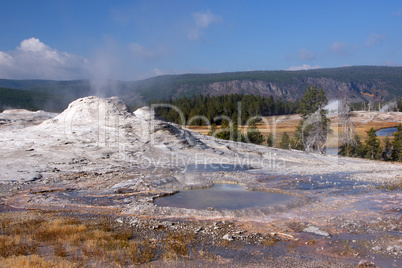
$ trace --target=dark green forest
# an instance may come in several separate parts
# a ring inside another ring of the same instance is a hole
[[[222,121],[225,117],[238,123],[238,118],[240,112],[241,124],[246,124],[249,118],[255,116],[268,116],[293,114],[298,113],[301,107],[299,101],[295,102],[284,101],[280,98],[275,100],[272,96],[266,97],[251,95],[235,94],[230,95],[214,96],[205,95],[191,96],[183,96],[179,98],[166,100],[157,100],[150,102],[150,105],[154,105],[156,113],[171,122],[182,124],[181,114],[171,106],[175,107],[183,114],[186,125],[200,126],[214,123],[221,126]],[[385,104],[375,103],[361,102],[351,104],[352,111],[365,110],[377,110]],[[398,111],[402,111],[402,98],[395,102],[398,105],[391,110]]]
[[[224,118],[237,122],[240,117],[241,124],[245,124],[250,117],[257,116],[266,116],[290,114],[296,113],[299,106],[299,102],[283,102],[280,98],[276,100],[272,97],[264,97],[251,95],[235,94],[230,95],[216,96],[205,96],[201,95],[189,97],[185,96],[176,99],[164,100],[157,100],[151,103],[155,108],[157,114],[172,122],[182,124],[180,113],[170,106],[177,107],[184,116],[185,124],[200,126],[214,123],[220,126]]]
[[[59,112],[63,110],[68,104],[69,100],[59,96],[53,94],[41,92],[37,92],[22,90],[6,88],[0,88],[0,111],[11,108],[16,109],[25,109],[34,111],[39,110],[44,110],[52,112]]]
[[[60,95],[72,100],[91,95],[96,95],[102,97],[119,96],[129,105],[140,105],[155,100],[155,96],[160,99],[179,98],[183,96],[191,97],[195,95],[220,95],[231,94],[260,95],[268,97],[273,93],[276,100],[279,96],[284,100],[295,100],[300,98],[307,86],[314,86],[309,81],[316,78],[324,78],[330,84],[342,82],[347,89],[346,96],[340,95],[336,86],[330,86],[320,85],[326,92],[329,99],[348,97],[354,102],[365,101],[381,101],[386,102],[402,97],[401,87],[402,83],[402,67],[368,66],[353,66],[347,67],[319,69],[300,71],[257,71],[222,73],[167,75],[159,76],[137,81],[118,81],[105,79],[97,81],[85,80],[58,81],[46,80],[20,80],[0,79],[0,87],[32,91]],[[255,90],[245,87],[235,89],[229,87],[221,91],[213,90],[208,86],[216,82],[228,82],[230,81],[236,82],[253,81],[258,81],[275,84],[276,90],[268,92]],[[375,97],[369,98],[361,93],[373,93]],[[372,92],[366,89],[379,89]]]

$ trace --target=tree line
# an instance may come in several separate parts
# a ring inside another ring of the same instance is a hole
[[[292,102],[284,101],[280,98],[275,100],[272,96],[268,97],[240,94],[229,94],[231,95],[213,96],[206,95],[190,96],[183,96],[179,98],[166,100],[160,99],[151,102],[155,107],[156,113],[169,121],[180,124],[184,123],[188,125],[199,126],[211,124],[222,125],[223,118],[228,118],[232,121],[242,124],[246,124],[249,119],[254,116],[267,116],[293,114],[302,112],[301,101]],[[350,111],[367,110],[377,110],[385,104],[364,102],[357,103],[349,103]],[[389,108],[393,111],[402,111],[402,98],[390,103],[393,103]],[[314,87],[309,87],[306,93],[311,94],[311,89],[319,90]],[[325,105],[329,102],[326,98]],[[308,95],[301,98],[308,98]],[[322,94],[326,93],[322,90]]]
[[[363,145],[359,136],[354,132],[355,125],[351,122],[350,118],[352,115],[349,101],[345,101],[340,116],[342,127],[341,145],[339,154],[343,156],[347,156],[386,161],[402,161],[402,123],[397,127],[397,131],[392,142],[388,134],[384,141],[384,145],[381,145],[381,142],[376,134],[376,130],[372,127],[367,132],[367,137]]]
[[[302,117],[292,139],[285,131],[278,144],[281,149],[293,149],[323,153],[326,148],[327,135],[331,133],[329,116],[325,107],[328,103],[325,91],[314,86],[307,88],[306,92],[298,102],[284,102],[280,99],[274,100],[272,96],[267,98],[259,96],[238,94],[219,96],[203,96],[203,95],[173,99],[168,101],[160,100],[153,102],[157,113],[168,120],[173,122],[199,126],[211,124],[209,135],[222,139],[266,145],[272,147],[277,144],[271,132],[266,138],[261,133],[256,126],[260,116],[267,116],[300,113]],[[387,136],[382,147],[373,127],[367,132],[368,136],[363,144],[354,132],[354,125],[351,121],[352,111],[360,107],[356,103],[352,104],[345,99],[339,114],[342,127],[341,143],[339,155],[389,161],[402,161],[402,125],[398,126],[393,141]],[[239,123],[248,125],[246,133],[242,134],[239,128]],[[400,110],[402,106],[402,99],[398,99],[394,110]]]
[[[398,98],[400,99],[395,99],[391,101],[387,102],[360,102],[350,103],[350,106],[353,111],[378,111],[385,107],[386,105],[387,109],[386,110],[391,112],[394,111],[398,112],[396,111],[402,112],[402,98]]]
[[[353,137],[353,139],[346,143],[342,143],[340,147],[339,155],[353,157],[369,159],[373,160],[392,161],[402,162],[402,126],[400,123],[392,141],[388,134],[384,141],[384,145],[383,146],[375,133],[377,131],[373,128],[367,131],[368,136],[364,142],[361,141],[359,136],[356,133]],[[295,138],[291,139],[287,133],[285,132],[282,136],[281,140],[279,144],[279,148],[286,149],[297,149],[296,142]]]
[[[181,124],[183,120],[180,113],[184,116],[185,123],[188,125],[199,126],[211,124],[222,125],[223,120],[229,121],[236,121],[236,123],[245,124],[251,117],[258,116],[266,116],[292,114],[296,113],[299,106],[299,102],[286,102],[279,98],[275,100],[272,96],[266,97],[252,95],[236,94],[217,96],[201,95],[189,97],[185,96],[179,98],[166,100],[157,100],[152,102],[155,108],[156,113],[169,121]],[[173,106],[179,109],[177,110],[171,107]]]
[[[66,108],[68,104],[61,96],[56,95],[48,93],[23,90],[8,88],[0,88],[0,112],[6,109],[25,109],[34,111],[39,110],[45,110],[51,112],[59,112]]]
[[[328,102],[324,91],[315,87],[308,87],[304,95],[298,103],[295,112],[300,113],[302,118],[297,126],[293,140],[285,132],[279,146],[284,149],[291,149],[291,148],[313,152],[322,152],[325,150],[327,133],[329,133],[329,127],[330,121],[327,115],[328,112],[325,108]],[[256,122],[258,122],[258,116],[253,119],[247,122],[248,127],[246,133],[242,134],[238,127],[238,122],[235,120],[227,121],[226,119],[222,120],[222,124],[219,130],[216,124],[212,124],[208,135],[216,137],[221,139],[258,144],[265,144],[270,147],[275,146],[275,141],[271,132],[266,139],[256,127]]]
[[[327,102],[325,94],[321,89],[317,90],[314,86],[312,89],[308,88],[300,102],[300,107],[299,111],[302,115],[302,119],[296,130],[293,138],[290,138],[286,132],[283,134],[279,143],[279,148],[286,149],[293,149],[324,152],[327,136],[330,132],[329,127],[330,120],[326,117],[326,111],[322,108]],[[352,104],[344,99],[342,108],[339,114],[342,127],[341,138],[341,143],[339,155],[377,160],[402,162],[402,124],[399,125],[392,141],[388,134],[384,141],[384,145],[381,145],[381,140],[376,136],[376,131],[373,127],[368,130],[366,141],[362,142],[354,130],[354,123],[350,120],[352,115]]]
[[[392,141],[388,134],[384,141],[384,145],[382,145],[376,134],[376,130],[373,128],[367,131],[367,138],[363,144],[357,134],[348,142],[341,145],[339,154],[343,156],[357,157],[362,158],[377,160],[390,161],[395,161],[402,162],[402,126],[400,123]]]

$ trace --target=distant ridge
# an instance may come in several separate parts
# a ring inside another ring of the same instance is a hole
[[[159,76],[138,82],[138,87],[137,92],[146,99],[152,99],[152,96],[158,95],[161,98],[175,98],[182,95],[202,94],[219,95],[232,94],[236,93],[280,97],[285,100],[295,100],[300,98],[308,86],[316,86],[325,90],[329,98],[343,98],[347,96],[353,101],[382,101],[400,97],[402,96],[402,67],[364,66],[332,68],[294,71],[258,71],[225,73],[205,74],[194,74],[172,75]]]
[[[255,71],[200,74],[165,75],[137,81],[121,81],[107,80],[100,85],[87,80],[58,81],[48,80],[18,80],[0,79],[0,87],[38,92],[60,96],[60,104],[64,104],[68,100],[72,100],[91,95],[97,95],[103,97],[118,96],[123,98],[126,103],[130,105],[140,102],[145,103],[154,99],[166,99],[179,97],[185,95],[189,96],[201,94],[205,95],[248,94],[273,97],[291,101],[297,100],[301,97],[308,86],[316,86],[325,90],[329,99],[340,99],[346,96],[353,101],[385,101],[402,97],[402,67],[368,66],[354,66],[350,67],[329,68],[294,71]]]

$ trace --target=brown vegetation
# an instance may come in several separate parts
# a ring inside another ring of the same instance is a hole
[[[146,263],[150,263],[153,259],[177,260],[181,258],[189,258],[193,234],[183,232],[179,230],[168,234],[162,243],[157,243],[153,240],[146,237],[141,237],[127,227],[122,227],[107,219],[98,218],[90,220],[80,220],[67,217],[32,214],[26,219],[17,213],[2,214],[0,221],[0,267],[72,267],[95,266],[128,266]],[[210,254],[204,254],[195,257],[210,258]]]
[[[276,147],[279,147],[279,142],[282,136],[285,132],[292,138],[294,135],[295,130],[301,119],[300,115],[294,114],[296,115],[291,115],[273,116],[263,117],[263,121],[257,124],[257,127],[263,135],[266,138],[271,132],[276,140]],[[354,112],[352,116],[351,120],[355,125],[355,132],[363,142],[367,137],[367,132],[372,126],[377,130],[384,128],[396,127],[400,121],[402,116],[400,112],[397,114],[393,120],[383,120],[381,117],[375,116],[380,113],[374,113],[373,117],[370,121],[362,114],[365,112]],[[338,117],[330,116],[331,122],[330,129],[335,133],[341,133],[341,125]],[[189,126],[189,128],[202,134],[207,135],[209,130],[209,126]],[[246,133],[247,126],[243,125],[239,127],[243,134]],[[386,137],[379,137],[382,143]],[[336,147],[336,144],[329,144],[329,147]]]

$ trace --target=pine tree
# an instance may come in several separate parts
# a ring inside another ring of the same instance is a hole
[[[216,134],[217,130],[217,126],[214,122],[212,125],[211,123],[210,131],[209,129],[208,136],[214,136]]]
[[[363,144],[362,143],[359,137],[356,133],[353,138],[350,142],[346,144],[342,144],[340,147],[339,155],[346,156],[355,157],[364,158],[365,153]]]
[[[299,146],[298,144],[302,144],[301,149],[308,151],[318,151],[322,153],[324,151],[327,135],[329,131],[329,125],[330,121],[327,117],[327,112],[324,108],[328,101],[325,92],[321,89],[317,89],[315,86],[311,88],[309,86],[300,101],[300,107],[299,111],[301,114],[302,118],[295,133],[295,143]]]
[[[241,133],[241,131],[238,126],[237,122],[232,121],[232,124],[230,128],[231,134],[231,135],[230,139],[234,141],[242,142],[244,139]]]
[[[402,124],[399,124],[397,128],[397,132],[394,135],[394,139],[392,145],[393,149],[392,147],[391,159],[394,161],[397,161],[402,162]]]
[[[389,137],[389,135],[388,133],[384,141],[384,148],[383,148],[381,160],[387,161],[391,159],[392,149],[392,145],[391,141]]]
[[[222,122],[221,129],[216,132],[216,137],[220,139],[229,140],[230,140],[231,133],[228,121],[226,120],[222,120]]]
[[[372,128],[366,132],[368,136],[365,142],[365,146],[364,149],[365,153],[364,157],[368,159],[379,159],[381,154],[380,140],[378,139],[376,134],[374,133],[376,132],[374,128],[372,127]]]
[[[294,133],[294,137],[290,142],[291,148],[293,149],[300,150],[304,150],[303,135],[303,124],[304,120],[301,120],[296,128],[296,129]]]
[[[286,133],[288,132],[284,132],[281,139],[279,146],[279,148],[284,149],[289,149],[290,147],[290,143],[291,143],[289,135]]]
[[[254,120],[252,121],[251,121],[248,127],[247,132],[245,139],[248,142],[256,144],[260,144],[259,145],[263,143],[265,139],[257,127]]]
[[[274,147],[275,143],[275,140],[272,133],[269,133],[266,141],[268,147]]]

